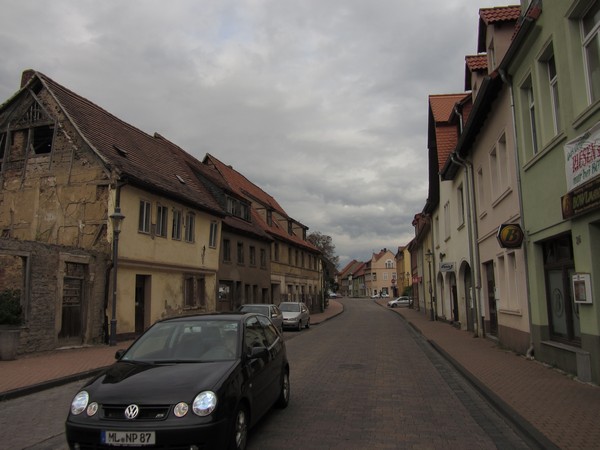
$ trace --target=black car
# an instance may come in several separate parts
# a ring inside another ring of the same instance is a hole
[[[120,350],[115,354],[118,361],[88,383],[75,395],[66,422],[66,438],[71,449],[108,448],[115,446],[129,446],[157,448],[245,449],[248,430],[274,405],[285,408],[290,397],[289,368],[284,341],[269,319],[259,314],[222,313],[172,318],[157,322],[133,343],[126,351]]]

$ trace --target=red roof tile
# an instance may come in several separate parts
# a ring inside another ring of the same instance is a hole
[[[487,8],[481,8],[479,11],[480,17],[484,22],[487,25],[494,23],[506,21],[515,21],[519,18],[521,11],[521,5],[510,5],[506,6]]]
[[[465,92],[460,94],[452,94],[430,95],[429,98],[429,102],[430,108],[433,114],[433,118],[436,123],[449,121],[454,109],[454,106],[465,97]]]
[[[486,53],[481,55],[474,55],[466,56],[465,59],[467,68],[471,71],[487,71],[487,57]]]

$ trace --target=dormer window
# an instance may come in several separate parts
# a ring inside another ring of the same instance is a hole
[[[227,212],[233,216],[240,218],[246,221],[251,221],[250,212],[250,205],[247,203],[237,199],[231,197],[227,197]]]
[[[291,235],[293,234],[293,230],[292,221],[290,220],[288,220],[288,234]]]

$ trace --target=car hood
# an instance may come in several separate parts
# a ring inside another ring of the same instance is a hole
[[[146,364],[126,362],[118,362],[114,364],[89,383],[84,389],[88,391],[92,400],[103,403],[146,402],[150,400],[155,403],[171,403],[175,401],[186,401],[191,402],[198,393],[204,390],[212,390],[216,391],[238,362],[233,360],[223,362],[160,364]]]
[[[292,312],[284,311],[286,312],[282,312],[283,318],[286,319],[292,319],[297,318],[299,317],[301,313],[299,312]]]

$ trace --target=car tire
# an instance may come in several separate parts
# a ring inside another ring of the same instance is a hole
[[[281,385],[281,389],[279,397],[276,403],[276,407],[282,409],[286,408],[288,406],[290,397],[290,390],[289,373],[285,369],[282,375]]]
[[[308,329],[310,328],[310,317],[307,321],[305,328]]]
[[[232,418],[232,421],[230,427],[230,439],[229,450],[245,450],[247,442],[249,419],[248,409],[243,405],[239,405]]]
[[[302,329],[302,321],[300,320],[299,319],[297,327],[297,331],[301,331]]]
[[[396,308],[398,306],[396,304],[392,304],[391,306],[392,308]]]

